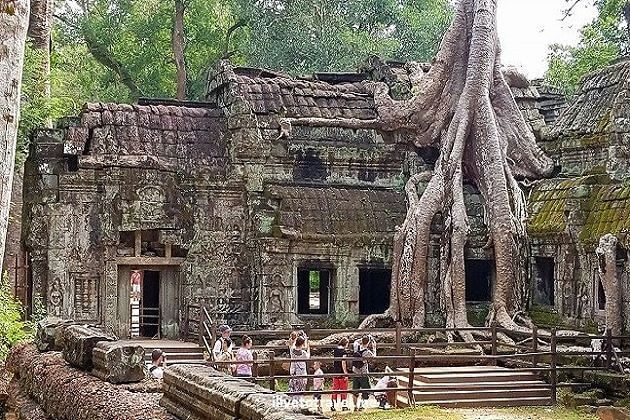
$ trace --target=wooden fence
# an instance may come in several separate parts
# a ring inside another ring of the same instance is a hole
[[[433,386],[424,384],[419,388],[414,382],[418,367],[427,365],[438,366],[436,360],[445,365],[470,361],[471,365],[485,365],[478,372],[491,373],[497,371],[505,372],[499,365],[510,367],[512,372],[533,372],[545,378],[547,382],[530,386],[534,388],[550,388],[552,405],[556,403],[557,389],[561,387],[585,387],[591,385],[583,382],[559,382],[558,377],[561,372],[574,372],[583,373],[587,371],[607,371],[621,368],[619,357],[630,354],[622,345],[629,342],[630,336],[613,336],[609,329],[604,335],[561,335],[554,327],[549,331],[534,329],[530,332],[511,331],[496,326],[455,329],[451,328],[403,328],[399,325],[393,329],[373,329],[369,330],[347,329],[315,329],[305,331],[311,339],[337,334],[348,336],[359,336],[369,334],[388,334],[392,341],[377,343],[378,353],[390,353],[385,356],[378,355],[368,359],[371,365],[386,364],[394,369],[406,368],[408,370],[391,373],[381,372],[369,372],[371,377],[379,378],[384,376],[407,377],[407,386],[387,389],[387,391],[407,392],[409,405],[414,405],[414,391],[447,391],[463,388],[462,384],[441,384]],[[277,368],[296,360],[285,357],[277,357],[277,353],[287,353],[286,345],[259,345],[252,347],[254,353],[264,351],[268,356],[268,360],[252,360],[252,380],[273,390],[277,389],[277,381],[298,378],[314,379],[314,375],[309,374],[300,376],[276,374]],[[471,342],[409,342],[403,338],[414,335],[437,334],[445,335],[464,331],[482,339]],[[254,338],[286,340],[292,330],[250,330],[232,332],[232,338],[247,335]],[[558,351],[558,346],[564,342],[579,342],[591,344],[592,340],[601,340],[601,351]],[[441,349],[480,346],[485,350],[483,354],[459,351],[437,354],[421,354],[428,349]],[[326,356],[311,356],[307,362],[331,363],[335,361],[351,362],[359,359],[352,357],[337,358]],[[337,344],[322,345],[311,343],[311,353],[332,350]],[[566,360],[573,357],[582,357],[589,361],[589,366],[567,364]],[[306,395],[340,394],[338,390],[309,391],[299,393]],[[507,343],[501,339],[501,333],[523,338],[515,343]],[[521,388],[519,382],[508,383],[501,387],[506,390]],[[483,385],[471,383],[463,387],[471,390],[482,389]],[[374,388],[347,391],[350,393],[375,392]],[[218,367],[235,364],[235,362],[212,362]],[[260,366],[268,367],[266,375],[259,375]],[[316,377],[332,378],[340,374],[323,374]],[[362,375],[349,373],[345,377],[352,378]],[[497,366],[494,371],[487,366]],[[616,344],[621,350],[615,349]]]

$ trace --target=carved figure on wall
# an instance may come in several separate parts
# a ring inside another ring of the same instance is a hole
[[[163,209],[163,205],[166,201],[164,192],[160,187],[154,186],[148,186],[141,188],[137,191],[139,203],[139,212],[141,221],[145,221],[152,222],[159,221],[164,217]]]
[[[58,277],[54,279],[51,289],[49,300],[52,315],[59,317],[61,317],[63,300],[63,296],[61,286],[61,282]]]

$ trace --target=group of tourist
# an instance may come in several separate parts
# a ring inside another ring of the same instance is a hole
[[[348,374],[352,373],[352,393],[355,412],[364,409],[365,403],[369,398],[371,386],[369,376],[369,358],[376,356],[376,342],[372,336],[367,335],[353,342],[351,349],[349,340],[345,337],[341,339],[333,352],[334,356],[332,390],[337,392],[331,394],[331,410],[335,411],[339,408],[343,411],[349,410],[347,399],[349,380]],[[312,376],[308,374],[307,364],[311,354],[309,339],[304,331],[300,330],[292,332],[287,342],[288,352],[291,359],[288,368],[291,377],[288,383],[288,390],[295,400],[300,400],[308,387],[308,378],[312,377],[312,391],[323,391],[325,387],[324,373],[320,361],[314,361],[312,365]],[[252,339],[245,335],[241,340],[241,347],[234,353],[234,344],[230,335],[232,330],[229,326],[223,325],[218,328],[219,336],[213,348],[213,357],[215,361],[236,363],[223,363],[216,366],[221,370],[239,377],[251,377],[253,356],[251,349],[252,345]],[[379,403],[380,408],[386,408],[386,404],[394,405],[385,388],[397,386],[395,379],[389,376],[383,376],[374,387],[375,391],[375,396]],[[321,411],[322,394],[314,394],[318,410]],[[352,361],[344,361],[343,358],[348,358]]]
[[[395,405],[395,393],[389,392],[385,388],[397,387],[397,380],[390,375],[383,376],[373,388],[370,382],[369,359],[376,356],[376,342],[372,336],[366,335],[353,342],[350,349],[350,341],[346,338],[341,338],[333,352],[334,359],[332,370],[334,376],[332,381],[331,410],[335,412],[338,408],[345,412],[349,410],[347,399],[349,380],[349,374],[352,373],[352,393],[355,412],[363,410],[370,395],[370,389],[374,389],[374,394],[381,408]],[[287,388],[295,401],[300,401],[307,390],[309,377],[313,378],[312,391],[324,391],[325,387],[324,373],[320,362],[314,360],[312,376],[308,375],[307,364],[311,354],[309,340],[305,332],[301,330],[292,332],[286,343],[291,361],[288,367],[290,377]],[[227,325],[221,325],[217,330],[219,336],[214,344],[212,352],[213,360],[218,363],[216,367],[225,373],[244,378],[251,378],[253,365],[252,338],[246,335],[241,338],[241,346],[234,353],[234,343],[231,337],[232,329]],[[152,363],[149,369],[153,377],[161,379],[167,356],[157,348],[152,354]],[[322,412],[322,394],[317,392],[314,396],[318,411]]]

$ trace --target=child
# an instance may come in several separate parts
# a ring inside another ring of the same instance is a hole
[[[313,391],[323,391],[324,389],[325,380],[323,376],[323,372],[321,368],[321,363],[317,361],[313,363],[314,374],[313,385]],[[317,410],[320,414],[323,412],[321,404],[321,400],[322,394],[315,394],[314,397],[317,403]]]
[[[242,338],[242,345],[239,349],[236,354],[236,360],[239,362],[249,362],[253,361],[253,355],[251,351],[252,343],[252,339],[245,334]],[[252,363],[239,363],[236,367],[236,377],[252,377]]]
[[[379,409],[386,409],[386,404],[389,404],[390,408],[395,408],[397,404],[396,391],[386,391],[387,388],[398,388],[398,383],[396,378],[388,375],[381,378],[374,387],[375,390],[374,395],[379,404]],[[388,367],[386,367],[385,372],[390,373],[393,371]]]
[[[307,364],[306,360],[310,357],[308,349],[308,344],[303,336],[297,336],[293,347],[289,347],[290,357],[295,360],[290,363],[290,375],[294,377],[289,380],[289,392],[295,393],[292,399],[299,401],[300,399],[300,393],[306,391],[307,383],[307,377],[298,377],[307,375]]]

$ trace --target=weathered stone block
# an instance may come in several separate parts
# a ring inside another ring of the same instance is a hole
[[[64,340],[63,357],[70,365],[86,370],[90,370],[93,366],[92,355],[93,350],[97,343],[103,341],[113,341],[114,339],[108,336],[103,332],[93,328],[89,328],[85,326],[73,325],[65,329],[63,336]]]
[[[36,326],[35,344],[40,352],[53,351],[63,351],[63,330],[71,324],[71,321],[65,321],[56,317],[49,316],[38,322]]]
[[[244,420],[272,420],[323,419],[327,418],[314,413],[294,411],[283,405],[284,396],[270,390],[240,379],[227,376],[209,367],[194,365],[175,365],[166,370],[164,377],[163,396],[160,404],[171,413],[181,418],[193,419],[207,419],[232,420],[237,418]]]
[[[97,343],[92,352],[92,360],[94,368],[92,373],[101,379],[115,384],[137,382],[142,381],[145,377],[145,373],[144,358],[145,352],[144,348],[138,345],[126,344],[115,342],[102,341]]]

